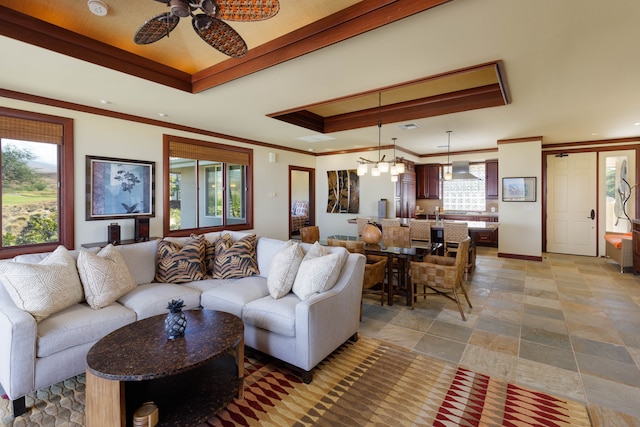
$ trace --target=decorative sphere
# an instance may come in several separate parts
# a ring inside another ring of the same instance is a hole
[[[370,244],[376,244],[380,242],[382,238],[382,234],[380,230],[376,225],[372,224],[367,224],[363,230],[362,235],[362,239],[365,243]]]

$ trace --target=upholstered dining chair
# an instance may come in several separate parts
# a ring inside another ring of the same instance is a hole
[[[380,222],[381,227],[390,226],[399,226],[401,225],[400,220],[396,218],[397,219],[388,218],[390,219],[381,219]]]
[[[470,236],[459,242],[458,249],[455,257],[446,256],[428,255],[424,257],[423,261],[419,262],[411,261],[409,271],[410,281],[409,286],[411,294],[411,308],[415,304],[417,297],[421,295],[425,296],[429,294],[440,294],[456,302],[459,311],[464,322],[466,319],[460,300],[458,292],[461,291],[471,309],[472,307],[469,297],[464,286],[464,268],[466,264],[471,242]],[[422,287],[422,292],[418,291],[419,287]]]
[[[426,220],[410,219],[409,221],[410,237],[412,246],[430,243],[431,239],[431,229],[430,222]]]
[[[301,239],[303,243],[314,243],[320,240],[320,232],[318,226],[309,226],[300,228],[300,233]]]
[[[468,237],[469,237],[468,226],[467,222],[457,222],[445,221],[443,227],[444,252],[446,256],[455,256],[457,251],[459,250],[459,242]],[[465,280],[467,280],[475,265],[475,245],[471,242],[468,252],[467,260],[464,271],[465,276]]]
[[[384,305],[386,265],[387,261],[386,257],[373,255],[366,255],[367,260],[365,267],[362,294],[379,294],[381,299],[381,305]],[[365,254],[365,242],[361,241],[346,240],[329,238],[327,242],[329,246],[341,246],[346,248],[349,252]],[[360,320],[362,320],[362,304],[361,302],[360,315]]]

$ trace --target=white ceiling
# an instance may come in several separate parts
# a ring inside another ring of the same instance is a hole
[[[269,118],[267,114],[421,78],[494,60],[502,60],[512,103],[508,105],[411,121],[420,127],[414,130],[399,130],[395,124],[383,124],[382,143],[388,145],[395,136],[400,147],[419,154],[441,153],[446,142],[446,130],[452,130],[451,149],[455,151],[495,148],[498,140],[542,136],[544,144],[634,137],[640,133],[640,88],[640,59],[636,45],[640,39],[640,0],[454,0],[448,3],[370,32],[197,94],[183,92],[0,36],[0,87],[12,90],[169,122],[252,140],[319,153],[377,146],[377,127],[328,134],[335,140],[309,143],[295,138],[313,135],[312,131]],[[108,100],[111,104],[103,105],[99,100]]]

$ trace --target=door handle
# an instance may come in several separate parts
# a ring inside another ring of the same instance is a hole
[[[590,218],[592,220],[596,219],[595,218],[595,211],[593,208],[590,213],[590,216],[586,218]]]

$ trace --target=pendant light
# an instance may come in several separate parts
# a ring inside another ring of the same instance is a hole
[[[443,176],[444,180],[450,180],[452,179],[452,175],[450,163],[450,142],[451,132],[453,131],[448,130],[450,131],[446,131],[448,135],[447,154],[447,165],[446,167],[447,169]]]
[[[357,172],[358,176],[366,175],[369,164],[373,165],[371,172],[371,176],[379,176],[383,173],[389,172],[391,167],[391,162],[385,160],[386,155],[381,155],[381,128],[382,124],[381,117],[382,108],[381,103],[381,93],[379,93],[378,112],[378,160],[374,161],[361,157],[359,158]],[[395,164],[395,148],[394,150],[394,166]],[[403,170],[404,172],[404,164],[402,164]]]

